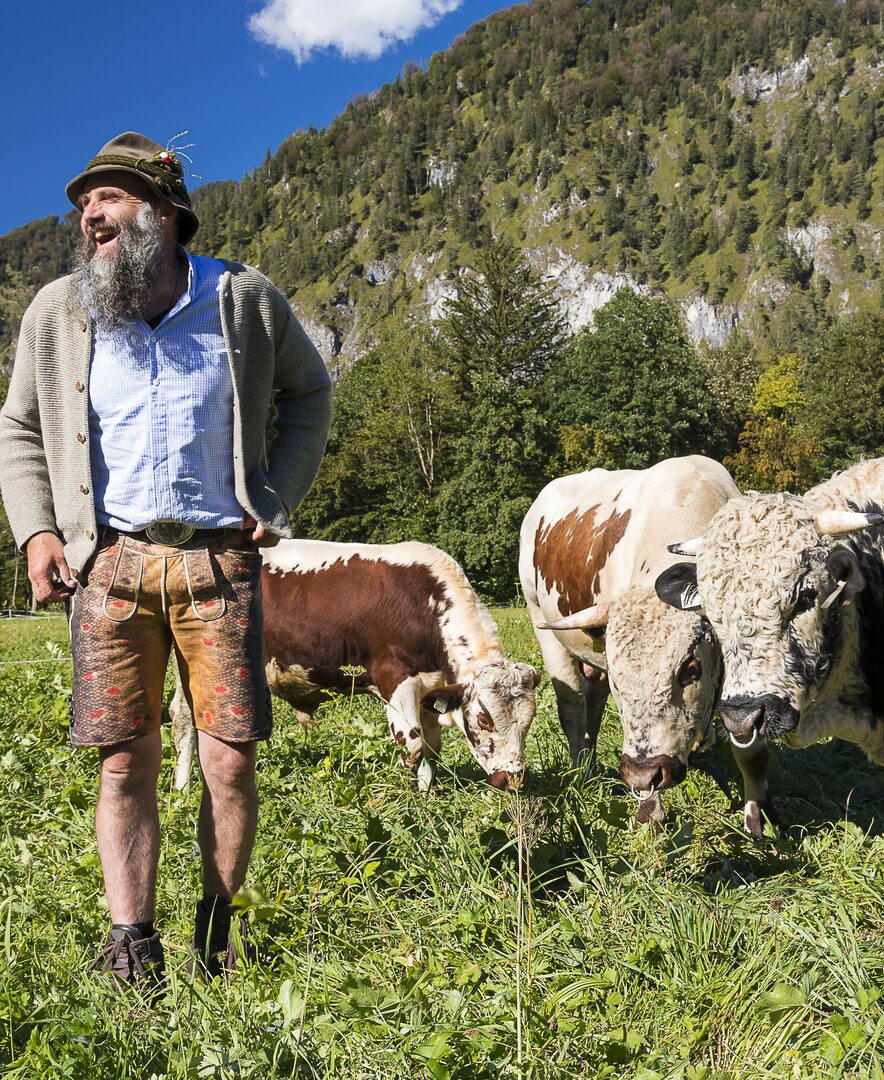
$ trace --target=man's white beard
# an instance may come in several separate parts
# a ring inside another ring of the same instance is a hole
[[[115,255],[105,255],[90,236],[85,236],[74,260],[74,278],[81,299],[96,323],[110,330],[118,329],[127,320],[144,318],[150,306],[162,266],[161,256],[164,243],[164,230],[158,210],[149,203],[143,203],[134,218],[118,227]]]

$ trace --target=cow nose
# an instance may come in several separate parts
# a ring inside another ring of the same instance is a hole
[[[720,716],[729,734],[742,742],[754,739],[756,734],[761,734],[764,720],[764,706],[755,700],[747,702],[722,702],[719,709]]]
[[[528,777],[528,770],[525,769],[517,772],[508,772],[504,770],[497,770],[489,774],[487,778],[489,784],[493,787],[499,790],[506,790],[510,791],[517,790],[524,785]]]
[[[659,755],[655,757],[642,760],[623,754],[620,761],[620,772],[624,783],[640,791],[661,791],[675,786],[682,782],[686,774],[686,764],[678,759],[667,755]]]

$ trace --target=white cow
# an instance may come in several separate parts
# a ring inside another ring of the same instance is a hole
[[[665,460],[645,470],[594,470],[554,480],[544,488],[524,519],[521,531],[520,580],[557,699],[559,716],[575,763],[584,755],[592,757],[609,687],[617,704],[624,736],[620,768],[624,781],[642,794],[641,816],[663,817],[659,792],[683,780],[691,753],[714,742],[712,719],[721,677],[721,655],[708,622],[703,617],[670,610],[654,595],[654,579],[675,560],[666,547],[686,532],[686,521],[701,530],[738,490],[724,466],[700,455]],[[765,743],[735,753],[750,801],[766,796],[756,789],[756,776],[764,774]]]

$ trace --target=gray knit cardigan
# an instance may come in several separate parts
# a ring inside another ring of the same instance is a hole
[[[88,391],[93,325],[81,308],[69,276],[43,287],[24,315],[7,399],[0,415],[0,488],[15,540],[22,548],[33,534],[51,530],[62,537],[70,570],[81,573],[98,540],[90,470]],[[281,293],[255,269],[226,261],[219,292],[221,320],[233,381],[234,476],[236,496],[245,510],[275,533],[290,537],[289,515],[306,494],[315,477],[326,444],[331,416],[331,383],[323,362]],[[271,403],[275,408],[273,442],[266,446],[266,430]]]

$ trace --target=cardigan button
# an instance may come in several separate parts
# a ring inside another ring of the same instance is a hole
[[[79,443],[84,444],[86,441],[86,436],[82,432],[78,432],[76,437]]]
[[[81,493],[85,494],[89,494],[90,490],[88,486],[80,483],[79,489]]]
[[[84,320],[80,320],[79,325],[81,332],[85,332],[87,328],[87,322]]]
[[[79,392],[83,392],[84,388],[84,384],[79,380],[77,380],[74,385],[75,385],[75,389]]]
[[[85,534],[86,538],[90,541],[94,539],[94,533],[90,530],[86,529],[88,530],[85,530]]]
[[[69,568],[72,577],[77,578],[79,575],[79,570],[76,568]]]

